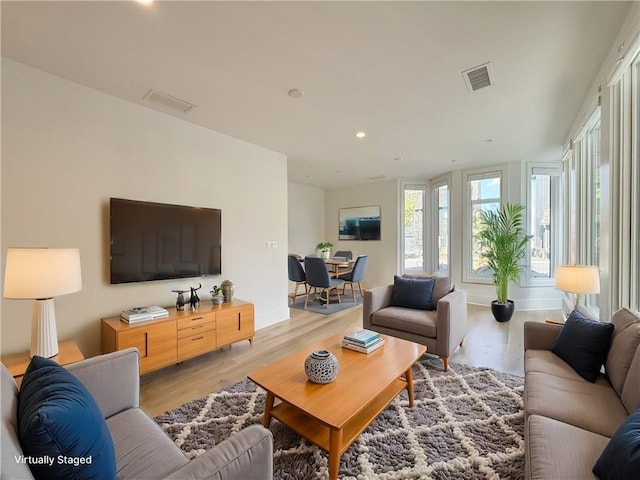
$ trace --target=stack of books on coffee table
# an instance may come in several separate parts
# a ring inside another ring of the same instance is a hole
[[[384,345],[384,339],[376,332],[364,329],[359,329],[344,336],[342,342],[342,347],[345,348],[363,353],[370,353]]]

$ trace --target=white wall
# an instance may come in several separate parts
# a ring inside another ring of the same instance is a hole
[[[365,254],[369,256],[366,275],[363,283],[366,288],[393,283],[393,277],[397,269],[399,196],[397,179],[389,181],[373,183],[326,191],[325,224],[325,240],[329,241],[334,244],[334,250],[351,250],[355,256]],[[381,210],[381,241],[338,241],[339,215],[339,208],[367,206],[380,204]]]
[[[297,254],[303,257],[314,252],[315,245],[324,240],[325,224],[325,191],[320,188],[289,182],[288,187],[288,253]]]
[[[98,354],[100,347],[100,319],[136,305],[152,304],[173,305],[176,295],[169,290],[203,283],[203,292],[224,279],[234,281],[236,297],[255,303],[257,328],[288,318],[286,261],[287,247],[287,173],[285,156],[73,83],[4,58],[2,68],[2,259],[10,246],[80,247],[84,288],[81,292],[56,299],[59,339],[75,339],[85,355]],[[223,275],[219,277],[110,286],[108,279],[108,198],[119,197],[223,209]],[[29,349],[31,301],[2,299],[2,353],[9,353]],[[278,250],[265,250],[266,241],[278,241]]]

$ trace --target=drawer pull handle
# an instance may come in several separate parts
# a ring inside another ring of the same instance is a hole
[[[201,337],[192,338],[192,341],[195,341],[200,340],[204,338],[204,336],[199,336]]]
[[[197,325],[192,327],[191,326],[192,330],[203,328],[204,328],[205,325]]]
[[[201,320],[204,318],[202,317],[195,317],[190,320],[192,321],[196,321]]]

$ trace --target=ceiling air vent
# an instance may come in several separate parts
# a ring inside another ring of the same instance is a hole
[[[180,99],[168,94],[160,92],[151,89],[144,95],[143,99],[153,102],[161,104],[165,106],[181,112],[186,113],[193,109],[196,105]]]
[[[469,92],[472,92],[493,85],[494,81],[492,68],[490,63],[487,63],[462,72],[463,77]]]

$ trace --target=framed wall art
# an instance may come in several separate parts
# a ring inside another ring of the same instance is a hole
[[[343,208],[339,208],[339,240],[380,240],[381,234],[381,208],[378,204],[377,206],[370,206]]]

